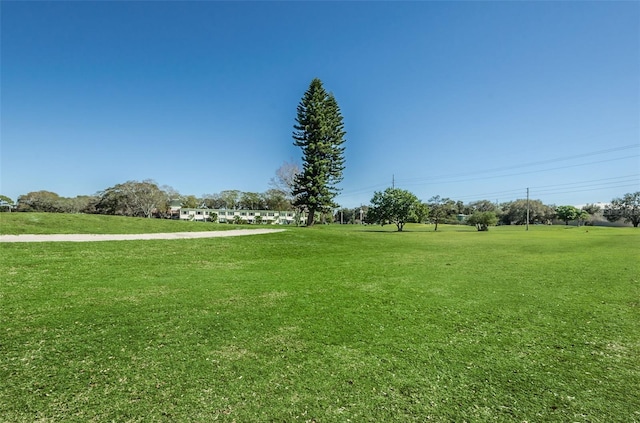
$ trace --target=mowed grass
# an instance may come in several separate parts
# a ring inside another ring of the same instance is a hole
[[[10,422],[59,421],[384,422],[542,422],[640,422],[640,231],[629,228],[613,228],[515,227],[492,228],[488,233],[453,225],[434,233],[431,226],[410,226],[401,234],[391,228],[347,226],[290,228],[282,233],[245,237],[187,240],[74,243],[0,244],[2,281],[0,288],[0,420]]]
[[[216,224],[209,222],[195,222],[178,220],[137,218],[117,216],[51,213],[0,213],[0,234],[5,235],[38,234],[129,234],[152,233],[205,231],[224,230],[248,228],[229,224]]]

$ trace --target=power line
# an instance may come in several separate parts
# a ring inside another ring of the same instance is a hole
[[[640,185],[639,174],[596,179],[584,181],[532,187],[529,188],[538,195],[547,193],[551,194],[559,190],[566,190],[561,193],[581,192],[586,191],[596,191],[605,188],[615,188],[632,186],[636,186]],[[507,197],[521,194],[525,188],[518,188],[509,190],[497,191],[461,196],[455,196],[454,198],[462,200],[472,198],[481,198],[479,199],[493,198],[497,196],[502,197]],[[592,187],[582,190],[577,190],[586,186]]]
[[[611,159],[600,160],[596,161],[571,165],[529,171],[507,174],[461,179],[446,181],[440,181],[439,184],[450,183],[457,183],[481,180],[492,179],[530,174],[571,168],[614,161],[640,157],[640,155],[632,155],[634,156],[619,157]],[[412,186],[419,185],[426,185],[430,183],[426,182],[424,183],[404,183],[404,185]]]
[[[453,177],[466,176],[471,176],[481,174],[499,172],[507,170],[516,169],[570,160],[598,155],[602,155],[613,152],[640,148],[640,144],[632,144],[623,146],[602,150],[568,156],[521,164],[481,170],[463,173],[459,173],[432,177],[420,178],[414,178],[405,180],[402,182],[409,183],[415,181],[445,179]],[[613,160],[624,159],[634,157],[639,157],[638,155],[619,158]],[[600,162],[591,162],[595,164]],[[563,167],[553,169],[562,169]]]
[[[619,179],[640,178],[640,174],[629,174],[631,175],[626,175],[614,177],[596,179],[577,182],[567,183],[549,185],[533,187],[531,188],[536,189],[544,188],[560,186],[575,185],[580,185],[588,183],[598,182]]]
[[[638,187],[638,182],[633,182],[635,183],[630,183],[615,185],[604,187],[591,188],[566,190],[567,191],[553,191],[555,190],[547,191],[536,191],[536,195],[541,195],[550,196],[554,195],[571,193],[582,192],[597,191],[603,189],[619,188],[626,187]]]
[[[640,154],[636,154],[588,162],[521,172],[488,176],[475,177],[471,178],[472,176],[509,170],[571,160],[622,151],[640,148],[640,143],[628,145],[557,158],[484,170],[423,178],[402,179],[397,180],[393,174],[392,185],[398,184],[405,186],[427,185],[435,183],[442,184],[461,183],[480,180],[503,178],[514,176],[538,173],[584,166],[640,157]],[[377,189],[387,187],[388,183],[381,182],[375,185],[341,192],[341,197],[350,197]],[[484,198],[498,196],[508,196],[522,192],[522,188],[516,190],[498,191],[490,193],[462,196],[455,198]],[[637,174],[623,176],[547,186],[531,187],[531,190],[556,186],[583,185],[590,182],[597,182],[617,179],[637,177]],[[608,187],[612,188],[632,186],[631,182],[627,184]],[[603,188],[591,188],[584,191],[598,190]],[[467,176],[467,178],[458,179],[462,176]],[[457,178],[447,181],[446,178]],[[573,190],[567,192],[577,192]],[[620,183],[625,181],[617,181]]]

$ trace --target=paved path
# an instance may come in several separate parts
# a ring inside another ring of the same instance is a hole
[[[27,234],[21,235],[0,235],[0,242],[83,242],[106,241],[141,240],[159,240],[182,239],[222,237],[254,235],[281,232],[285,229],[243,229],[241,230],[194,232],[158,233],[146,234],[64,234],[42,235]]]

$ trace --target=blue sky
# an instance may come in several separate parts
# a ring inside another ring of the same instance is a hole
[[[374,192],[392,185],[412,191],[424,201],[437,194],[466,202],[482,199],[501,202],[524,197],[529,186],[532,196],[550,204],[578,204],[605,201],[640,188],[640,2],[21,2],[1,2],[1,109],[0,192],[14,199],[31,191],[48,190],[67,197],[94,193],[124,181],[150,179],[196,197],[229,189],[263,192],[283,161],[300,161],[300,152],[291,139],[297,104],[313,78],[319,77],[341,106],[347,132],[346,168],[338,202],[348,208],[368,203]]]

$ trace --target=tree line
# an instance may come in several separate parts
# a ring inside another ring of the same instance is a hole
[[[354,224],[394,224],[400,232],[406,223],[433,223],[436,231],[439,224],[452,224],[463,223],[475,225],[480,230],[487,230],[492,225],[523,225],[527,223],[527,209],[530,224],[546,224],[557,219],[567,224],[574,220],[580,225],[588,224],[597,216],[612,222],[621,220],[636,227],[640,224],[640,192],[628,193],[602,208],[594,204],[588,204],[580,209],[570,205],[548,205],[537,199],[519,199],[498,204],[487,199],[466,203],[445,197],[435,196],[423,203],[411,192],[397,188],[390,188],[382,192],[376,192],[368,205],[351,208],[339,207],[314,214],[314,222]],[[266,210],[301,210],[292,204],[292,194],[283,189],[273,188],[261,193],[236,190],[227,190],[198,197],[194,195],[182,195],[176,190],[168,186],[160,186],[152,180],[140,181],[128,181],[108,188],[93,195],[82,195],[74,197],[63,197],[53,192],[41,190],[19,196],[13,210],[21,212],[78,213],[117,215],[139,217],[171,217],[171,207],[192,208]],[[0,196],[4,204],[13,206],[13,201],[5,196]],[[10,211],[9,207],[0,211]]]
[[[571,221],[577,221],[578,225],[589,224],[593,218],[601,213],[602,217],[612,222],[622,220],[636,227],[640,224],[640,191],[626,194],[620,198],[616,198],[603,209],[594,204],[588,204],[580,209],[570,205],[557,206],[544,204],[541,200],[520,199],[499,204],[486,200],[482,200],[464,204],[463,202],[434,195],[426,202],[422,202],[411,192],[397,188],[389,188],[382,192],[375,192],[366,213],[365,222],[375,224],[395,224],[398,231],[402,231],[406,223],[434,223],[436,232],[439,223],[464,223],[476,226],[479,231],[487,231],[490,226],[498,224],[511,225],[536,224],[549,224],[555,219],[563,220],[567,225]]]
[[[152,180],[137,181],[131,180],[105,189],[93,195],[84,195],[73,197],[63,197],[54,192],[41,190],[27,193],[18,197],[14,210],[22,212],[79,213],[116,215],[138,217],[170,217],[172,207],[191,208],[271,210],[292,210],[291,198],[289,194],[279,189],[273,188],[261,193],[236,190],[227,190],[212,194],[206,194],[201,197],[193,195],[183,195],[171,187],[167,186],[160,186]],[[14,204],[7,196],[5,201],[9,204]]]

